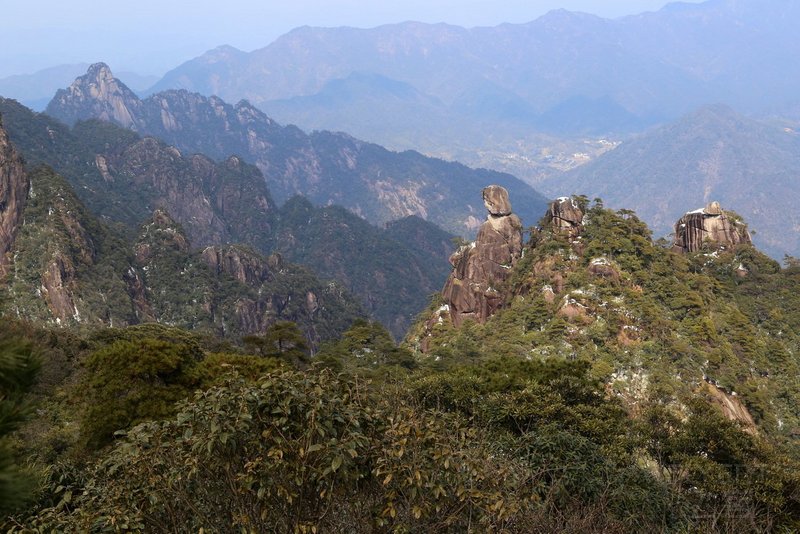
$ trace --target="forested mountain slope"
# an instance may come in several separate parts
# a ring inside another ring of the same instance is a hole
[[[78,120],[97,119],[114,122],[143,134],[155,136],[187,152],[199,152],[220,160],[234,153],[260,168],[275,199],[281,203],[298,193],[319,205],[339,204],[375,224],[382,224],[411,215],[417,215],[457,235],[471,234],[478,225],[475,215],[479,210],[464,192],[479,189],[488,183],[497,183],[512,191],[520,204],[519,213],[530,225],[546,203],[543,197],[517,178],[507,174],[478,169],[427,157],[412,151],[396,153],[341,133],[322,131],[307,134],[293,126],[281,126],[246,101],[240,101],[234,107],[217,97],[208,97],[185,91],[166,91],[141,100],[111,73],[106,64],[94,64],[68,88],[59,91],[48,106],[46,113],[69,124]]]
[[[398,233],[373,226],[345,209],[307,207],[307,217],[293,216],[291,208],[278,210],[259,170],[233,155],[218,163],[200,154],[188,155],[152,137],[141,138],[137,134],[113,124],[97,121],[79,122],[71,129],[43,114],[36,114],[11,100],[0,99],[0,110],[12,140],[21,149],[29,166],[48,164],[66,177],[85,206],[105,221],[118,226],[118,231],[129,239],[134,239],[141,225],[152,216],[154,209],[165,209],[184,230],[194,251],[208,246],[245,245],[264,255],[280,252],[288,261],[301,263],[324,277],[337,279],[360,298],[367,312],[390,327],[395,336],[401,338],[431,292],[438,290],[446,277],[446,259],[450,236],[429,223],[417,218],[404,219],[409,231]],[[335,221],[320,234],[309,230],[330,217]]]

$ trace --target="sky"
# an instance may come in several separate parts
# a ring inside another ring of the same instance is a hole
[[[412,20],[431,23],[442,22],[468,27],[529,22],[551,10],[561,8],[612,18],[659,9],[668,2],[664,0],[261,0],[195,0],[191,2],[164,0],[139,0],[135,2],[97,2],[93,0],[1,0],[3,18],[0,33],[0,78],[16,74],[27,74],[55,65],[104,61],[116,71],[131,71],[146,75],[161,75],[183,62],[225,43],[247,52],[264,46],[299,25],[369,27]]]

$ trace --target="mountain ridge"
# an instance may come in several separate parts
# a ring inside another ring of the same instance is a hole
[[[306,134],[294,126],[281,126],[246,101],[240,101],[233,107],[217,97],[205,97],[182,90],[155,94],[142,101],[112,76],[107,64],[97,64],[67,90],[59,91],[47,109],[48,114],[68,123],[81,119],[97,118],[112,121],[142,133],[160,138],[182,150],[201,152],[215,158],[238,154],[261,169],[274,198],[280,203],[297,194],[302,194],[318,205],[339,204],[378,225],[410,215],[418,215],[453,233],[462,234],[474,231],[479,223],[474,218],[475,209],[468,200],[465,190],[477,190],[489,183],[501,184],[520,199],[519,215],[531,225],[546,204],[545,198],[513,176],[426,157],[413,151],[392,152],[374,144],[358,140],[346,134],[323,131]],[[92,91],[92,87],[106,88],[106,92]]]
[[[290,206],[277,208],[259,170],[236,156],[228,156],[219,163],[199,154],[188,156],[152,137],[144,137],[114,124],[94,120],[78,123],[71,129],[46,115],[33,113],[15,102],[0,99],[0,113],[4,114],[11,139],[20,147],[30,165],[48,164],[67,178],[80,198],[91,211],[130,240],[135,239],[141,226],[156,209],[164,209],[180,224],[195,254],[211,246],[245,245],[264,255],[279,253],[288,261],[305,265],[324,278],[338,280],[359,297],[366,312],[387,325],[395,337],[401,338],[418,311],[425,306],[427,297],[444,282],[451,235],[422,220],[407,219],[401,232],[376,227],[349,211],[332,206],[315,208],[308,201],[302,216],[294,216]]]

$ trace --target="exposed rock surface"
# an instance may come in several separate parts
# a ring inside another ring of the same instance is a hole
[[[7,135],[0,121],[0,280],[5,276],[9,262],[8,255],[12,248],[16,234],[22,219],[22,215],[29,188],[29,182],[23,167],[22,161],[14,148],[10,143]]]
[[[58,113],[58,118],[69,124],[73,124],[77,121],[89,116],[107,121],[112,121],[131,129],[137,130],[137,117],[141,111],[141,104],[137,96],[130,89],[115,78],[106,63],[95,63],[89,67],[87,74],[78,78],[66,89],[59,90],[45,111],[49,114]]]
[[[583,221],[584,213],[578,206],[574,200],[568,197],[560,197],[550,203],[545,218],[545,224],[551,227],[554,231],[566,233],[571,236],[575,236],[579,234],[583,226]]]
[[[58,253],[48,265],[42,276],[41,292],[53,316],[59,324],[63,323],[72,318],[79,322],[80,316],[73,298],[76,284],[76,274],[75,269],[71,261]]]
[[[274,205],[261,175],[254,167],[244,164],[235,156],[219,164],[200,154],[185,158],[178,150],[152,138],[144,138],[128,146],[124,150],[101,158],[99,169],[106,182],[118,182],[143,191],[154,204],[167,210],[185,229],[191,242],[197,246],[208,245],[240,240],[262,248],[272,223]]]
[[[606,257],[598,257],[591,260],[588,267],[588,272],[593,275],[607,279],[614,282],[620,282],[620,273],[617,267]]]
[[[705,242],[709,241],[721,245],[728,245],[733,246],[744,243],[751,243],[752,239],[746,227],[743,223],[728,216],[721,208],[719,202],[712,202],[704,208],[688,212],[675,223],[675,239],[673,249],[680,252],[694,252],[700,250]]]
[[[268,279],[270,275],[269,269],[263,258],[252,252],[236,246],[228,247],[220,247],[215,246],[204,249],[201,256],[214,273],[220,274],[224,273],[234,278],[243,284],[255,287]]]
[[[15,103],[0,99],[0,112],[14,119],[7,121],[9,136],[34,166],[44,162],[66,177],[89,209],[104,220],[122,222],[133,232],[152,217],[154,208],[166,209],[180,225],[192,246],[201,251],[207,247],[238,243],[259,253],[281,252],[288,262],[309,265],[320,277],[337,280],[359,296],[367,312],[388,327],[397,340],[403,337],[416,314],[425,307],[431,294],[440,291],[450,271],[447,259],[453,250],[452,236],[421,217],[411,216],[378,228],[348,210],[335,206],[317,207],[299,196],[277,209],[273,206],[262,173],[237,155],[218,162],[207,157],[180,150],[153,139],[144,139],[118,126],[92,121],[80,124],[71,130],[44,114],[34,114]],[[152,253],[147,240],[136,247],[137,262],[144,264]],[[139,287],[134,277],[130,279],[133,288]],[[42,153],[39,147],[47,147],[50,152]],[[127,272],[127,263],[117,271]],[[195,127],[203,131],[203,121]]]
[[[710,397],[712,403],[718,405],[724,415],[730,420],[740,423],[745,431],[754,434],[758,434],[757,426],[751,414],[735,392],[729,392],[718,386],[714,380],[704,376],[705,388]]]
[[[123,275],[123,279],[127,285],[127,291],[132,303],[135,317],[138,322],[152,322],[156,321],[156,317],[150,304],[147,298],[146,287],[143,278],[135,268],[131,266]]]
[[[323,283],[303,268],[283,261],[278,254],[266,257],[244,246],[208,246],[200,252],[192,252],[192,247],[181,226],[165,210],[155,210],[150,222],[144,225],[134,249],[136,264],[126,275],[130,295],[134,300],[138,317],[152,315],[156,321],[171,324],[189,324],[195,328],[212,329],[220,334],[259,334],[276,320],[289,320],[297,323],[304,332],[309,345],[314,349],[322,341],[342,332],[360,312],[352,299],[335,283]]]
[[[454,268],[443,289],[443,298],[449,307],[450,317],[457,327],[466,319],[470,318],[482,323],[502,305],[503,298],[500,292],[501,284],[508,278],[510,270],[520,257],[522,249],[522,224],[518,217],[512,213],[507,191],[502,187],[494,185],[483,189],[483,200],[489,212],[488,218],[479,229],[476,241],[462,247],[450,257],[450,261]]]

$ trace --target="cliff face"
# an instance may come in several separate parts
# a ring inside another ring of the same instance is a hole
[[[118,151],[96,156],[100,159],[98,166],[106,182],[112,183],[115,190],[136,189],[146,197],[147,204],[165,209],[184,227],[191,242],[197,246],[239,241],[263,248],[272,223],[274,206],[260,174],[254,167],[243,164],[236,156],[217,164],[203,155],[183,156],[180,151],[153,138],[143,138]]]
[[[709,241],[721,246],[734,246],[740,244],[751,244],[752,240],[746,226],[738,220],[733,219],[722,210],[718,202],[712,202],[704,208],[689,212],[679,219],[675,225],[675,237],[673,249],[680,252],[694,252],[700,250],[705,242]]]
[[[321,282],[307,270],[281,261],[277,256],[268,259],[242,246],[208,247],[202,252],[195,252],[182,226],[163,209],[157,209],[133,242],[121,236],[87,211],[64,179],[47,167],[39,166],[29,173],[31,193],[9,253],[14,263],[8,274],[0,311],[29,320],[65,326],[123,326],[145,322],[158,322],[220,336],[237,338],[242,335],[261,332],[276,320],[290,320],[299,324],[313,349],[323,341],[340,335],[362,312],[352,297],[339,285]]]
[[[489,213],[487,220],[480,228],[476,239],[473,243],[463,246],[451,256],[450,261],[454,269],[446,283],[442,295],[449,309],[450,316],[454,325],[458,326],[466,319],[473,319],[480,323],[484,322],[502,305],[503,297],[499,290],[502,284],[508,277],[512,268],[520,257],[522,249],[522,225],[518,217],[512,213],[507,191],[499,186],[493,185],[483,189],[483,198],[485,206]]]
[[[46,163],[68,179],[87,208],[101,219],[124,223],[131,238],[156,209],[164,209],[179,224],[195,251],[239,242],[263,254],[278,252],[289,262],[307,265],[322,277],[339,281],[360,298],[366,312],[386,325],[398,339],[404,335],[416,314],[425,307],[429,294],[440,290],[449,273],[446,261],[452,250],[452,236],[418,217],[408,217],[385,228],[377,228],[352,212],[334,205],[320,208],[303,199],[292,199],[276,210],[260,170],[234,155],[217,163],[206,156],[184,152],[152,138],[143,138],[114,124],[93,121],[83,122],[70,129],[46,115],[33,113],[14,102],[0,99],[0,111],[9,116],[9,134],[32,164]],[[214,137],[212,118],[217,101],[186,93],[186,98],[169,99],[164,102],[178,117],[197,117],[198,123],[183,124]],[[141,305],[140,285],[136,275],[129,275],[132,294]],[[220,119],[217,140],[224,145],[225,120]],[[150,316],[146,309],[138,305],[138,316]],[[212,109],[203,108],[203,102],[213,103]],[[255,120],[246,113],[242,120]]]
[[[8,305],[15,315],[31,320],[48,321],[63,325],[86,324],[109,324],[117,326],[129,324],[132,319],[130,306],[121,272],[127,267],[125,245],[106,232],[84,208],[64,179],[47,167],[34,167],[29,173],[30,192],[13,247],[13,270],[9,270],[7,279]]]
[[[0,280],[5,277],[10,260],[8,255],[12,248],[21,220],[29,188],[29,184],[21,159],[9,141],[7,134],[0,121]]]

